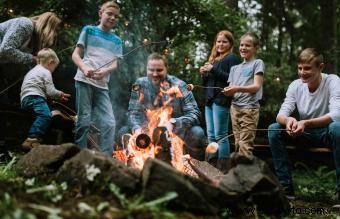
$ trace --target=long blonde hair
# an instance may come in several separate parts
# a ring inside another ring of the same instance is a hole
[[[30,17],[34,25],[34,33],[35,41],[32,43],[37,45],[33,45],[34,51],[38,51],[42,49],[43,48],[50,47],[55,43],[57,36],[57,30],[61,24],[61,20],[55,13],[51,12],[46,12],[42,14],[37,16]]]
[[[233,35],[230,31],[226,30],[222,30],[216,34],[212,50],[208,61],[212,64],[222,59],[227,55],[230,53],[232,53],[234,45],[234,39]],[[226,38],[227,38],[231,46],[229,50],[222,54],[219,54],[216,49],[216,43],[218,36],[219,36],[222,35]]]

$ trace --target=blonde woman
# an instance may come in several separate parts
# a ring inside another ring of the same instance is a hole
[[[5,63],[28,64],[36,63],[36,59],[35,57],[38,51],[46,47],[51,47],[55,43],[57,34],[57,30],[59,29],[61,23],[61,19],[53,12],[46,12],[37,16],[29,17],[20,17],[11,19],[4,22],[0,24],[0,63]]]
[[[208,139],[209,143],[214,142],[218,142],[219,147],[217,152],[208,156],[208,161],[222,171],[226,173],[227,167],[227,162],[230,152],[230,145],[227,137],[229,128],[229,120],[231,97],[225,97],[219,88],[209,88],[205,90],[205,116]],[[212,50],[208,62],[200,68],[200,74],[202,74],[204,86],[211,87],[218,87],[222,88],[227,87],[227,83],[231,67],[240,63],[239,58],[233,53],[234,39],[232,33],[226,30],[219,31],[215,38]]]
[[[22,73],[27,72],[27,68],[33,66],[37,63],[36,56],[39,50],[46,47],[51,47],[55,43],[58,30],[61,24],[61,20],[54,12],[45,12],[45,13],[32,17],[17,17],[0,23],[0,101],[0,105],[5,109],[9,104],[9,100],[8,96],[10,92],[6,90],[11,83],[18,78]],[[2,112],[0,112],[0,123],[5,125],[0,127],[0,152],[4,150],[6,133],[6,115]],[[19,87],[15,87],[11,90],[15,90],[15,94],[20,93],[14,89],[19,89]],[[23,64],[19,66],[16,64]]]

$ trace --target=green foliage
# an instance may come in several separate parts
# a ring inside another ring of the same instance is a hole
[[[293,67],[287,65],[283,65],[279,67],[270,64],[266,64],[265,75],[264,73],[263,92],[263,99],[261,105],[260,119],[261,123],[259,124],[259,128],[267,128],[269,124],[274,122],[278,111],[280,108],[282,102],[283,102],[288,85],[297,77],[297,70]]]
[[[50,184],[46,185],[45,184],[41,185],[37,185],[34,183],[35,181],[34,177],[33,179],[27,179],[25,183],[27,188],[26,191],[27,194],[31,194],[40,193],[42,198],[43,196],[47,201],[51,201],[55,203],[61,201],[63,198],[63,194],[67,189],[67,185],[64,181],[64,183],[57,183],[53,181]]]
[[[4,193],[4,194],[0,196],[0,214],[2,219],[36,219],[36,216],[19,207],[16,202],[8,193]]]
[[[294,182],[296,185],[298,196],[305,200],[312,201],[320,201],[330,202],[334,197],[336,189],[335,187],[336,183],[335,170],[325,166],[320,166],[312,168],[302,163],[295,163],[296,169],[293,173]]]
[[[12,170],[13,166],[17,160],[17,157],[10,153],[11,157],[11,159],[8,163],[4,162],[0,162],[0,181],[6,181],[11,179],[15,177],[16,177],[16,173],[13,169]],[[5,155],[1,154],[0,154],[0,159],[2,155],[3,156]]]
[[[110,184],[109,187],[111,192],[113,193],[120,203],[122,209],[118,209],[125,217],[130,218],[134,218],[134,216],[142,214],[151,215],[152,217],[148,216],[148,218],[161,218],[174,219],[176,218],[174,214],[167,210],[161,206],[165,204],[178,196],[176,192],[170,192],[159,198],[151,201],[145,202],[142,196],[140,196],[135,199],[131,200],[126,198],[124,194],[121,193],[119,188],[113,184]]]

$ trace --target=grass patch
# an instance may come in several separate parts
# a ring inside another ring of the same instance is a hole
[[[298,197],[302,199],[302,200],[314,202],[316,201],[321,202],[327,202],[329,203],[335,198],[334,195],[336,191],[336,177],[335,170],[324,165],[315,167],[310,167],[303,163],[298,162],[295,164],[295,168],[292,173],[295,187]]]

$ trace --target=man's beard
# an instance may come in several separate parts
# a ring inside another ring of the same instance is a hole
[[[156,91],[159,91],[159,89],[161,85],[161,84],[164,80],[161,79],[163,78],[151,78],[150,76],[149,80],[150,80],[153,87]]]

